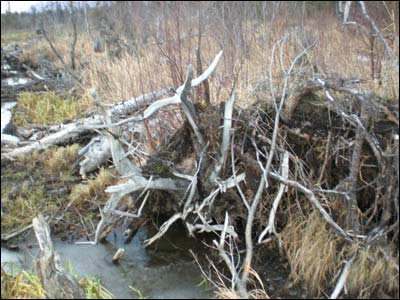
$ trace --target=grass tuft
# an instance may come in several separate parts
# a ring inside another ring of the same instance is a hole
[[[398,253],[397,255],[386,247],[377,246],[360,249],[357,254],[356,258],[353,262],[347,279],[346,286],[348,288],[350,295],[355,295],[359,298],[374,298],[375,295],[382,299],[382,295],[385,299],[387,295],[397,295],[398,299],[399,289],[399,264]]]
[[[111,173],[103,168],[101,168],[97,176],[93,179],[89,179],[87,183],[84,183],[76,185],[73,188],[70,195],[70,200],[74,202],[75,207],[82,207],[86,201],[91,200],[95,200],[100,203],[108,199],[108,195],[105,192],[105,188],[110,185],[116,182],[116,179],[111,176]]]
[[[44,94],[38,94],[26,92],[21,94],[18,99],[18,103],[14,109],[14,117],[13,121],[16,126],[29,126],[29,124],[51,125],[73,120],[79,116],[83,111],[83,107],[78,101],[70,99],[66,100],[57,95],[53,92]]]
[[[9,273],[5,271],[2,266],[1,271],[1,299],[46,299],[45,291],[42,285],[38,276],[30,272],[22,271],[16,274]]]
[[[329,286],[337,270],[337,264],[338,258],[337,256],[339,243],[337,238],[326,228],[326,225],[317,212],[313,212],[305,221],[298,218],[293,218],[284,229],[282,236],[285,243],[285,248],[291,268],[291,277],[294,282],[303,281],[312,294],[320,294],[324,286]]]

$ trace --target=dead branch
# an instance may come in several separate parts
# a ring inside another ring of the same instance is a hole
[[[360,227],[357,214],[357,210],[358,206],[357,204],[356,193],[358,186],[358,173],[359,173],[362,148],[364,137],[364,133],[366,130],[368,124],[369,114],[367,106],[367,103],[363,102],[361,104],[361,114],[360,123],[356,131],[355,143],[350,168],[349,180],[350,182],[350,190],[348,204],[348,228],[351,228],[355,234],[359,233]]]
[[[341,274],[335,288],[330,297],[330,299],[337,299],[342,290],[345,285],[350,269],[352,263],[356,255],[354,255],[350,260],[346,261],[345,265],[342,270]]]
[[[385,48],[385,52],[387,56],[389,59],[393,59],[393,51],[388,44],[380,31],[375,23],[372,19],[367,13],[364,1],[358,1],[362,11],[362,13],[364,17],[371,25],[375,32],[379,37]]]
[[[37,241],[40,249],[40,256],[39,263],[41,279],[48,298],[55,299],[82,299],[85,297],[85,293],[73,276],[65,271],[61,264],[60,258],[58,254],[54,249],[50,234],[50,229],[43,216],[39,215],[33,219],[32,223]]]
[[[235,99],[234,92],[229,99],[229,100],[225,102],[224,123],[223,127],[222,140],[220,148],[220,153],[216,164],[212,173],[209,178],[209,182],[213,185],[216,183],[220,176],[221,171],[227,157],[228,149],[230,141],[232,121],[233,107]]]
[[[268,234],[273,234],[277,236],[279,234],[276,232],[275,223],[275,217],[279,204],[284,192],[287,191],[287,186],[281,183],[276,197],[273,203],[273,205],[272,209],[270,213],[269,220],[267,227],[263,230],[258,239],[258,243],[264,243],[269,241],[271,239],[263,240],[265,235]],[[289,153],[286,151],[283,158],[282,167],[282,177],[286,179],[288,178],[289,174]]]
[[[270,79],[269,77],[271,94],[275,110],[274,128],[272,138],[272,142],[267,161],[265,166],[262,170],[263,175],[262,176],[258,188],[251,205],[246,222],[245,236],[246,248],[246,254],[242,266],[243,269],[240,281],[238,281],[238,288],[242,297],[246,297],[246,294],[242,294],[246,289],[253,253],[252,229],[254,220],[255,213],[258,207],[264,188],[268,187],[267,177],[270,172],[271,163],[275,152],[276,142],[279,127],[280,113],[282,111],[286,96],[289,78],[297,62],[314,44],[313,44],[306,48],[292,60],[290,67],[287,71],[283,70],[285,75],[280,103],[278,107],[275,97],[274,87],[272,81],[272,65],[274,61],[274,57],[276,44],[274,44],[271,54],[271,63],[269,69]],[[281,42],[281,48],[286,40],[286,36]]]
[[[33,227],[33,225],[31,224],[27,226],[10,234],[6,235],[1,235],[1,241],[7,241],[15,237]]]
[[[53,134],[47,136],[38,141],[26,146],[14,149],[14,150],[8,153],[1,154],[2,158],[8,159],[12,159],[22,155],[28,154],[34,151],[42,150],[54,145],[64,144],[68,141],[72,141],[77,138],[83,133],[88,132],[90,127],[94,124],[99,124],[99,119],[95,118],[91,119],[88,119],[83,122],[83,126],[80,122],[71,123],[66,125],[61,124],[59,126],[61,130]]]

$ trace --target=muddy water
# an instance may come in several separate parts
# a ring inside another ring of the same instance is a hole
[[[213,293],[197,286],[202,280],[202,275],[187,250],[191,248],[196,252],[200,246],[195,243],[193,239],[185,238],[182,228],[176,227],[164,238],[151,249],[145,249],[143,243],[153,229],[146,227],[140,229],[129,245],[124,243],[124,238],[121,231],[112,232],[107,239],[108,243],[96,245],[79,245],[63,242],[54,237],[54,245],[61,257],[64,264],[70,264],[74,272],[80,276],[98,276],[106,288],[118,298],[127,299],[137,298],[138,294],[131,292],[129,286],[139,289],[145,298],[162,299],[208,299],[213,298]],[[37,257],[38,253],[37,249],[14,252],[1,248],[1,255],[2,264],[6,262],[12,262],[17,266],[21,266],[25,268],[30,268],[32,264],[32,256]],[[113,264],[111,259],[116,250],[121,247],[125,249],[125,255],[118,265]]]

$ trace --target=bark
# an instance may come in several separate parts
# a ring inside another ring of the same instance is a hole
[[[50,229],[43,216],[40,215],[34,218],[32,222],[36,237],[40,250],[40,255],[39,264],[41,280],[46,293],[47,298],[52,299],[81,299],[85,298],[85,292],[71,274],[67,273],[62,266],[60,257],[54,249],[50,234]]]

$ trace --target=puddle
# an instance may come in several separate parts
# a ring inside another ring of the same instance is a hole
[[[153,226],[142,227],[129,244],[125,244],[125,239],[122,228],[110,233],[106,243],[95,245],[76,245],[71,242],[62,242],[60,236],[53,238],[54,247],[60,255],[64,266],[68,265],[72,267],[73,272],[81,277],[92,276],[98,277],[106,288],[119,299],[135,299],[139,295],[131,291],[130,286],[140,291],[144,298],[157,299],[215,299],[213,291],[205,291],[204,286],[198,287],[204,278],[189,252],[190,248],[196,253],[205,253],[208,249],[199,240],[187,238],[183,226],[172,225],[164,237],[149,248],[144,248],[144,240],[154,235],[156,231]],[[255,255],[254,265],[263,281],[267,294],[275,298],[292,299],[307,299],[306,291],[293,285],[289,279],[289,270],[286,269],[284,261],[277,250],[267,248]],[[32,257],[39,257],[36,242],[32,236],[26,245],[36,245],[31,249],[11,251],[1,247],[1,262],[13,262],[14,268],[32,269]],[[121,259],[119,264],[112,264],[112,257],[118,248],[124,248],[125,254]],[[24,245],[19,248],[24,249]]]
[[[123,299],[134,299],[139,296],[130,290],[130,286],[140,291],[144,298],[157,299],[215,299],[214,293],[198,286],[203,279],[202,275],[188,250],[192,249],[195,253],[205,253],[206,247],[199,241],[187,238],[183,227],[173,225],[162,239],[150,248],[144,248],[143,241],[155,233],[155,229],[151,226],[141,228],[129,244],[124,243],[125,239],[122,228],[111,233],[107,238],[107,243],[96,245],[76,245],[71,242],[64,242],[57,238],[53,238],[54,247],[60,255],[64,265],[70,265],[74,273],[81,277],[88,276],[97,276],[106,288],[118,298]],[[264,249],[261,255],[257,254],[254,263],[263,281],[267,294],[275,298],[294,299],[307,299],[306,292],[300,288],[293,286],[288,277],[290,272],[284,267],[285,263],[276,249]],[[1,252],[2,265],[4,261],[14,262],[15,267],[30,269],[32,265],[32,257],[38,257],[38,249],[13,252],[2,247]],[[112,257],[118,248],[125,248],[125,254],[118,265],[112,263]],[[31,244],[36,244],[32,237]]]
[[[7,80],[7,84],[11,86],[20,85],[26,84],[28,81],[28,79],[24,78],[19,78],[17,79],[11,78]]]
[[[118,298],[123,299],[132,299],[137,298],[137,294],[130,291],[129,286],[139,290],[145,298],[160,299],[210,299],[214,297],[213,293],[197,286],[202,280],[202,274],[187,251],[188,247],[196,247],[200,242],[186,238],[181,238],[183,228],[172,228],[171,233],[167,233],[167,238],[163,238],[153,249],[145,249],[143,243],[152,229],[142,227],[129,244],[124,244],[125,238],[122,234],[122,230],[112,232],[107,239],[108,243],[96,245],[79,245],[63,242],[58,238],[53,239],[54,246],[60,255],[63,263],[71,265],[74,273],[80,276],[96,276],[100,278],[104,286]],[[1,262],[13,262],[16,268],[21,267],[29,269],[32,265],[30,256],[37,257],[38,249],[14,252],[1,247]],[[116,250],[121,247],[125,249],[125,255],[118,265],[113,264],[111,259]]]

